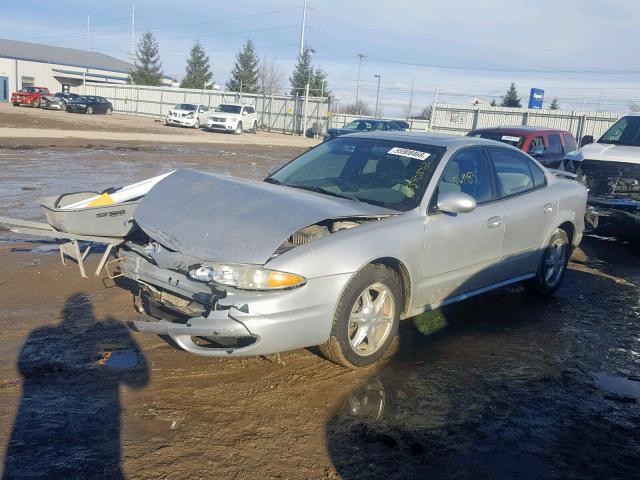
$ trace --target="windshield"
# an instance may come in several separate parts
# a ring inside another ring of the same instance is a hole
[[[640,146],[640,116],[628,116],[620,119],[611,127],[604,134],[598,141],[599,143],[628,146]]]
[[[525,137],[518,135],[510,134],[498,131],[484,131],[480,132],[471,132],[469,136],[482,138],[501,142],[515,147],[521,149],[523,145]]]
[[[323,144],[305,153],[272,175],[266,181],[319,192],[329,195],[343,197],[401,211],[406,211],[416,207],[419,203],[437,164],[445,151],[443,147],[386,140],[355,138],[339,138]]]
[[[362,131],[369,131],[375,128],[377,122],[373,122],[364,120],[355,120],[346,124],[342,128],[344,129]]]
[[[180,110],[193,111],[197,110],[197,106],[193,104],[177,104],[175,108],[176,110]]]
[[[35,87],[27,87],[23,89],[22,92],[29,93],[38,93],[39,90]]]
[[[238,114],[241,112],[241,106],[235,105],[220,104],[215,110],[217,112],[229,113]]]

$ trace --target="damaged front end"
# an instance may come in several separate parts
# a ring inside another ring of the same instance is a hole
[[[589,188],[587,222],[594,228],[606,228],[614,231],[611,233],[640,235],[640,164],[621,162],[584,160],[576,170],[577,179]]]
[[[180,347],[193,353],[210,356],[251,355],[273,353],[323,343],[329,335],[328,326],[336,300],[350,275],[339,275],[321,278],[307,279],[294,273],[271,270],[267,266],[212,262],[171,250],[149,238],[147,243],[130,241],[124,244],[119,251],[121,275],[135,282],[134,294],[136,309],[152,318],[133,322],[134,330],[168,336]],[[382,215],[374,217],[354,217],[325,220],[303,228],[290,235],[276,250],[270,259],[329,235],[387,217]]]

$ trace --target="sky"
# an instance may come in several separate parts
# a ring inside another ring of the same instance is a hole
[[[405,115],[411,102],[414,115],[432,102],[438,88],[438,102],[469,103],[476,97],[498,101],[513,81],[525,105],[531,87],[544,88],[546,105],[556,96],[562,109],[573,110],[628,111],[633,103],[640,105],[640,75],[638,31],[640,12],[636,0],[367,0],[308,0],[305,45],[314,49],[313,62],[328,71],[328,87],[342,105],[355,101],[358,67],[358,54],[362,54],[360,99],[374,107],[378,80],[373,75],[380,75],[379,110],[385,115]],[[237,51],[248,38],[253,40],[260,56],[281,65],[286,87],[299,50],[303,0],[239,0],[224,2],[210,0],[48,1],[24,0],[3,4],[0,19],[0,37],[74,48],[89,48],[128,61],[131,39],[131,8],[135,3],[137,40],[144,31],[151,31],[158,39],[164,72],[179,79],[184,75],[186,57],[193,42],[200,41],[209,55],[215,82],[223,86],[229,78]],[[87,42],[87,14],[90,27]]]

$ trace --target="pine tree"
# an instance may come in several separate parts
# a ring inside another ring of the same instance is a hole
[[[507,91],[505,95],[501,97],[502,99],[501,106],[504,107],[521,108],[522,106],[517,91],[515,84],[512,82],[510,87]]]
[[[309,96],[318,96],[322,95],[326,97],[332,96],[327,86],[327,78],[328,74],[321,68],[315,68],[312,64],[311,55],[315,50],[308,48],[304,48],[303,52],[298,56],[298,60],[292,75],[289,80],[291,85],[291,95],[295,95],[296,93],[300,96],[304,96],[306,91],[307,83],[309,83]]]
[[[162,66],[159,57],[159,49],[158,44],[151,32],[145,32],[137,46],[136,57],[134,64],[134,70],[131,72],[129,81],[135,84],[142,85],[161,86],[163,77]]]
[[[298,55],[298,60],[292,75],[289,80],[291,85],[291,95],[304,95],[306,88],[306,84],[308,83],[309,79],[313,77],[313,68],[311,62],[311,55],[313,51],[312,49],[305,47],[302,53]]]
[[[551,105],[550,104],[549,109],[554,110],[559,110],[560,108],[557,98],[553,98]]]
[[[495,107],[497,106],[497,103],[495,99],[493,99],[490,104],[490,106]]]
[[[210,70],[209,59],[200,43],[196,42],[191,48],[190,55],[186,62],[186,74],[180,85],[181,88],[203,89],[210,88],[212,74]]]
[[[255,46],[251,40],[247,40],[242,49],[236,56],[236,61],[231,74],[232,78],[226,83],[227,90],[235,92],[252,93],[257,93],[259,90],[259,59],[255,51]]]

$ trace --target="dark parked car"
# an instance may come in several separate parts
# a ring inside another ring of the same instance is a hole
[[[89,114],[97,113],[110,114],[113,112],[113,106],[108,100],[103,97],[95,96],[81,96],[67,103],[67,111],[70,112],[75,113],[79,112]]]
[[[535,126],[500,126],[500,127],[476,129],[468,133],[468,136],[477,137],[499,141],[514,146],[536,158],[540,163],[549,168],[558,168],[563,160],[564,155],[577,149],[576,140],[570,132],[561,130]]]
[[[328,129],[327,134],[323,137],[323,141],[327,141],[342,135],[360,132],[387,131],[403,131],[407,130],[409,126],[406,122],[398,120],[359,119],[346,123],[342,128],[332,128]]]
[[[52,95],[48,95],[43,97],[42,103],[41,107],[46,109],[65,110],[69,101],[75,100],[80,97],[78,94],[72,93],[59,92]]]

